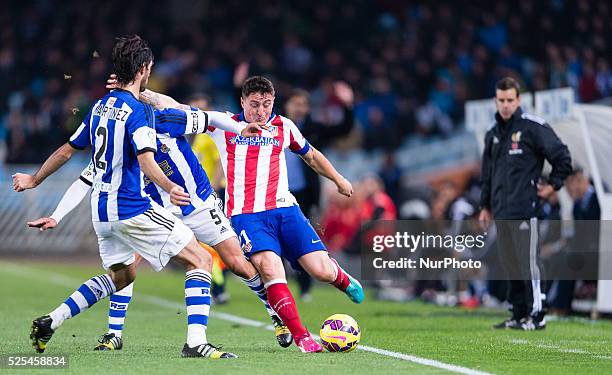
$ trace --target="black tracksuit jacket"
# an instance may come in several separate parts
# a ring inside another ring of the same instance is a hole
[[[536,216],[536,210],[538,201],[537,190],[537,184],[542,172],[545,158],[553,167],[548,179],[550,184],[557,190],[561,188],[566,177],[571,173],[572,165],[570,154],[567,147],[558,137],[549,124],[540,118],[523,112],[519,107],[508,121],[503,121],[500,115],[496,113],[496,124],[486,132],[482,164],[482,181],[481,208],[487,208],[492,212],[494,219],[527,219]]]

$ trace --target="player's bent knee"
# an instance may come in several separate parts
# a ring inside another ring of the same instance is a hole
[[[214,248],[220,256],[227,268],[235,274],[240,277],[249,279],[253,277],[257,272],[252,264],[245,258],[238,241],[236,237],[231,237],[214,246]]]
[[[319,252],[315,252],[304,255],[299,261],[301,265],[306,271],[310,275],[317,280],[323,282],[329,283],[334,281],[335,275],[334,269],[332,265],[328,255],[325,253]]]
[[[212,270],[212,257],[210,253],[200,246],[194,237],[187,245],[184,249],[179,252],[173,259],[174,259],[186,266],[187,270],[198,269],[202,269],[208,271]]]
[[[118,264],[110,267],[108,272],[115,286],[115,290],[120,290],[124,288],[130,284],[135,280],[136,276],[136,268],[134,264],[127,266],[122,264]]]
[[[193,265],[195,268],[207,270],[211,270],[212,266],[212,257],[210,253],[205,249],[198,244],[196,244],[197,248],[193,252]]]
[[[254,254],[251,258],[251,261],[261,276],[264,281],[268,280],[281,279],[285,279],[284,267],[281,259],[274,252],[270,251],[265,251]]]
[[[244,278],[249,279],[255,276],[256,271],[252,264],[245,259],[244,256],[233,254],[223,258],[225,265],[235,274],[240,277]]]

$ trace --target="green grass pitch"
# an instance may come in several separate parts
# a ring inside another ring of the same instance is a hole
[[[61,370],[38,370],[38,373],[82,374],[86,373],[159,374],[201,373],[284,374],[306,373],[313,374],[416,374],[453,373],[448,370],[360,350],[349,353],[300,354],[295,346],[285,349],[277,346],[273,333],[260,327],[252,327],[212,317],[209,324],[208,335],[210,343],[220,344],[241,357],[235,360],[182,359],[180,353],[186,335],[186,315],[183,308],[175,307],[183,304],[183,273],[167,271],[157,274],[143,267],[135,284],[135,293],[127,315],[124,337],[124,350],[115,352],[95,352],[91,349],[106,328],[107,301],[103,301],[77,317],[66,322],[56,333],[47,348],[46,354],[69,354],[69,368]],[[315,288],[312,303],[297,302],[305,325],[315,334],[324,318],[335,313],[345,313],[355,317],[362,329],[362,344],[477,371],[501,374],[612,374],[612,321],[589,322],[581,319],[549,322],[547,330],[535,332],[495,331],[490,326],[505,317],[503,313],[485,310],[469,311],[456,308],[437,307],[416,302],[400,303],[380,302],[367,297],[363,305],[355,305],[333,288],[321,285]],[[52,310],[86,279],[101,272],[101,268],[91,266],[0,262],[0,322],[1,333],[0,356],[33,354],[28,337],[31,320]],[[232,297],[228,305],[214,306],[212,310],[267,323],[268,319],[262,305],[248,289],[232,277],[228,287]],[[32,370],[19,370],[19,374],[37,372]]]

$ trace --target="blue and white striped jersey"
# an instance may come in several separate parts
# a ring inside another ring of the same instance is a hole
[[[142,174],[137,159],[138,154],[147,151],[155,152],[157,147],[153,108],[137,100],[130,92],[123,90],[113,90],[96,102],[72,137],[69,142],[74,148],[83,149],[89,145],[92,145],[92,160],[94,168],[93,179],[93,189],[91,197],[92,220],[104,222],[129,219],[142,213],[151,207],[150,199],[144,194],[142,187]]]
[[[184,134],[201,133],[205,132],[208,126],[208,117],[206,113],[193,108],[191,111],[185,111],[173,109],[165,109],[161,111],[155,111],[155,125],[157,133],[157,145],[158,151],[155,156],[155,160],[170,180],[182,187],[190,195],[191,201],[190,205],[177,207],[171,204],[169,194],[153,183],[145,175],[144,180],[145,192],[156,202],[176,214],[188,215],[201,205],[212,194],[213,189],[207,176]]]
[[[199,162],[184,134],[201,133],[206,131],[208,123],[208,117],[206,113],[195,109],[188,111],[173,109],[153,110],[154,125],[157,131],[157,135],[155,160],[169,179],[184,189],[191,196],[191,204],[187,206],[174,206],[170,201],[169,194],[155,184],[145,176],[143,176],[143,186],[145,194],[158,203],[174,213],[187,216],[203,203],[211,194],[213,190],[206,174]],[[93,182],[94,160],[81,174],[81,180],[91,185]]]

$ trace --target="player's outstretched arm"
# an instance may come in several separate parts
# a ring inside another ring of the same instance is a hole
[[[353,188],[350,182],[340,174],[323,154],[311,145],[309,149],[305,154],[301,156],[306,163],[316,172],[320,175],[327,178],[336,184],[339,193],[348,197],[350,197],[353,193]]]
[[[243,121],[237,122],[225,113],[216,111],[203,111],[207,116],[210,125],[228,132],[241,135],[244,137],[253,137],[259,135],[259,131],[262,129],[268,129],[268,126],[262,122],[256,122],[248,123]]]
[[[13,187],[15,191],[20,192],[37,187],[41,183],[49,176],[59,169],[64,164],[70,159],[76,150],[70,144],[66,143],[55,151],[43,164],[39,170],[33,175],[17,173],[11,177],[13,177]]]
[[[92,187],[81,179],[78,179],[68,188],[54,211],[50,217],[44,217],[27,223],[28,226],[34,228],[38,228],[42,231],[55,228],[64,217],[69,213],[84,199]]]
[[[185,206],[190,204],[189,194],[184,191],[180,186],[172,182],[163,172],[155,161],[154,158],[154,153],[151,151],[146,151],[138,154],[138,161],[142,171],[150,180],[170,194],[170,199],[172,204],[180,206]]]
[[[258,135],[261,129],[267,129],[266,123],[255,123],[237,122],[233,120],[223,112],[211,111],[199,111],[205,113],[206,123],[226,131],[248,137],[253,137]],[[188,111],[194,110],[190,106],[180,103],[170,96],[147,89],[139,94],[140,101],[148,104],[159,110],[170,108]],[[184,135],[198,133],[206,132],[207,126],[202,129],[198,126],[191,126],[187,123],[184,134],[181,129],[180,135]],[[107,82],[106,88],[111,89],[117,88],[116,75],[111,74]],[[157,131],[163,133],[168,133],[174,137],[178,135],[170,129],[168,132],[165,128]],[[189,122],[190,118],[188,117],[187,122]]]
[[[146,89],[145,91],[141,92],[139,96],[139,100],[143,102],[151,105],[157,109],[174,108],[187,110],[191,108],[190,107],[177,101],[169,96]],[[111,74],[107,80],[106,88],[110,90],[118,88],[117,76],[115,74]]]
[[[155,92],[148,89],[140,93],[139,98],[142,102],[146,103],[151,105],[157,109],[172,108],[187,110],[189,110],[190,106],[180,103],[170,96]]]
[[[185,135],[203,133],[209,131],[209,125],[234,134],[239,134],[244,137],[250,137],[259,136],[261,129],[268,129],[265,123],[256,122],[250,123],[242,122],[238,122],[233,119],[226,113],[214,111],[202,111],[195,108],[190,108],[186,110],[171,108],[167,108],[162,110],[155,110],[155,127],[157,133],[169,136],[174,138]]]

